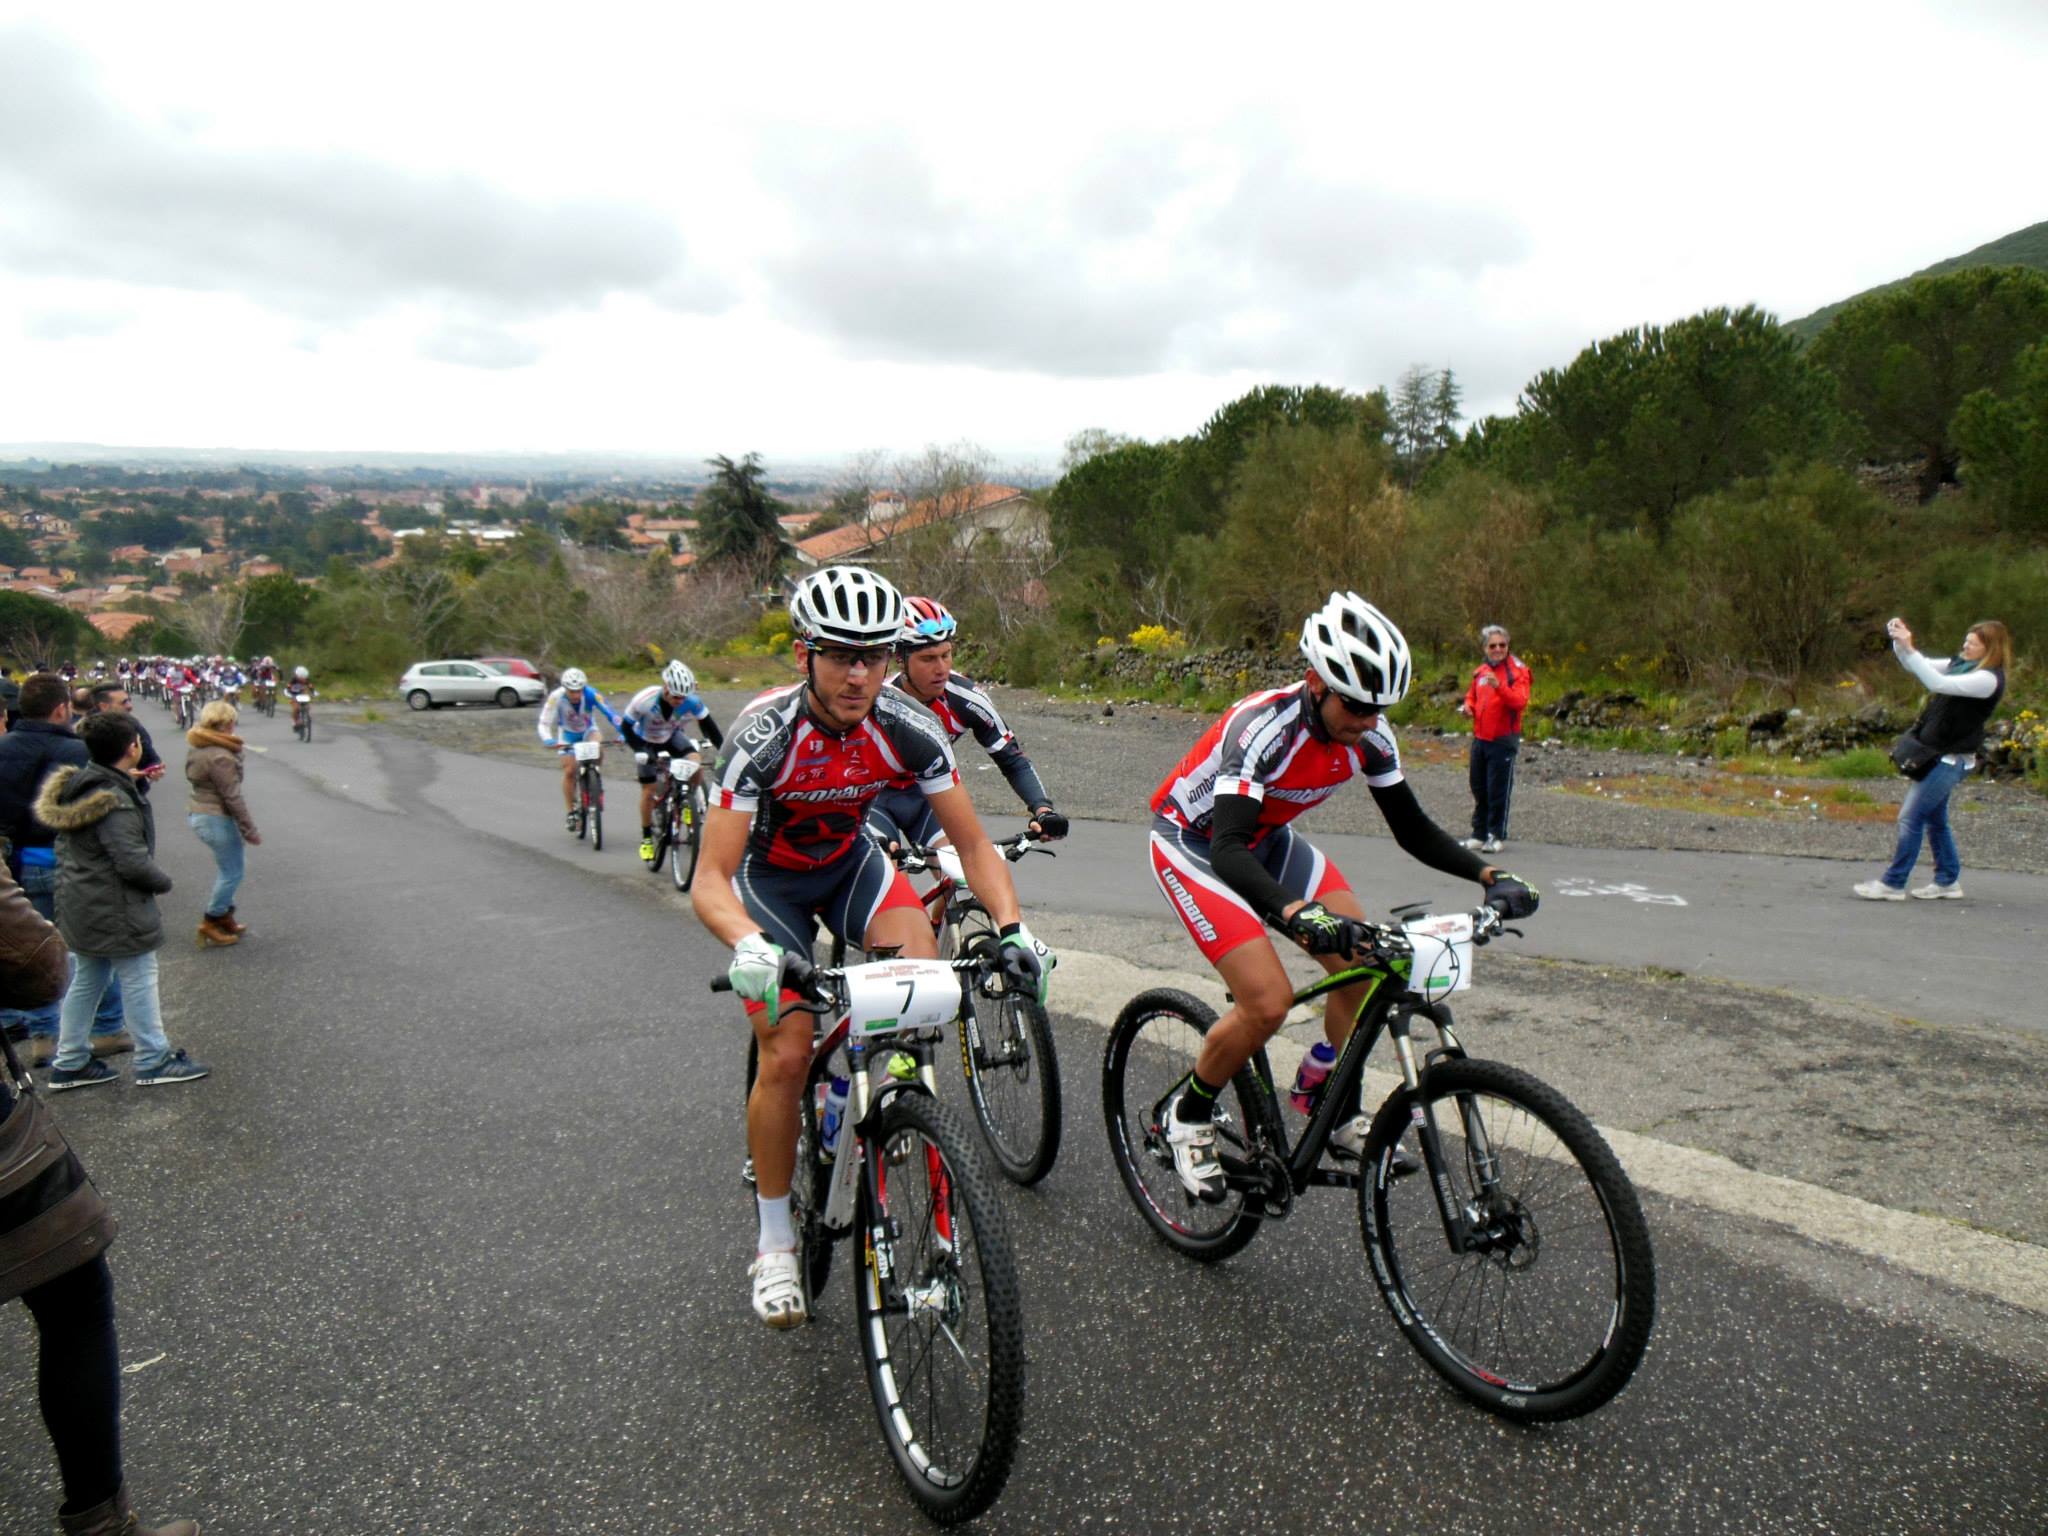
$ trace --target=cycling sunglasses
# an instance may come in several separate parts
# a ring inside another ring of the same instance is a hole
[[[812,654],[819,659],[837,668],[850,670],[856,665],[866,665],[870,670],[884,666],[892,659],[892,649],[888,647],[857,649],[838,647],[821,647],[815,649]]]
[[[953,620],[927,619],[908,627],[908,638],[914,641],[937,642],[952,638],[956,631],[957,625]]]

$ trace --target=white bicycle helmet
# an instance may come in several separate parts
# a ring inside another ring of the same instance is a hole
[[[794,633],[808,643],[863,648],[890,646],[897,641],[903,623],[904,603],[901,594],[889,581],[863,568],[833,565],[804,577],[796,586],[788,606]]]
[[[302,665],[294,668],[293,677],[298,680],[304,680],[309,676],[308,669]]]
[[[690,668],[678,659],[672,659],[664,666],[662,674],[662,686],[668,693],[680,696],[695,693],[695,678]]]
[[[1382,612],[1354,592],[1332,592],[1324,606],[1305,619],[1300,638],[1300,651],[1331,690],[1356,703],[1380,707],[1396,704],[1405,696],[1411,681],[1410,650],[1401,632]]]
[[[575,667],[569,667],[562,672],[560,682],[562,689],[567,693],[578,693],[587,686],[588,679],[583,670]]]

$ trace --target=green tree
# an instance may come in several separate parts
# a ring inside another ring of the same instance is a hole
[[[627,542],[624,532],[624,515],[616,506],[601,502],[580,505],[570,509],[563,517],[564,534],[580,545],[603,548],[624,548]]]
[[[786,546],[778,521],[783,506],[766,489],[765,472],[758,454],[749,452],[738,463],[721,454],[706,461],[715,473],[697,500],[699,527],[693,546],[702,565],[729,567],[766,574],[781,561]]]
[[[288,575],[279,574],[257,578],[245,583],[246,602],[243,617],[242,646],[259,654],[281,652],[295,642],[308,612],[318,600],[318,592]]]
[[[0,525],[0,564],[19,568],[36,563],[34,552],[27,539],[13,526]]]
[[[97,631],[75,612],[51,601],[26,593],[0,591],[0,655],[25,667],[41,663],[53,665],[88,652],[101,644]]]
[[[2003,529],[2024,534],[2048,534],[2048,342],[2039,342],[2016,358],[2006,395],[1983,389],[1965,398],[1955,417],[1955,439],[1962,458],[1962,476],[1972,495],[1990,505]]]
[[[1713,309],[1664,327],[1646,326],[1594,343],[1565,368],[1543,371],[1525,388],[1512,421],[1488,424],[1471,439],[1481,459],[1527,484],[1552,485],[1565,503],[1610,528],[1647,524],[1662,539],[1681,504],[1749,476],[1763,475],[1779,460],[1811,458],[1826,453],[1838,435],[1830,378],[1769,315],[1753,307]]]
[[[1176,530],[1170,498],[1179,481],[1181,451],[1177,444],[1126,441],[1081,459],[1061,477],[1046,497],[1049,529],[1056,547],[1068,556],[1087,551],[1104,551],[1115,566],[1131,572],[1157,570],[1171,555]]]
[[[1233,474],[1260,437],[1283,426],[1308,426],[1331,432],[1354,434],[1373,443],[1385,442],[1393,427],[1386,393],[1380,389],[1363,396],[1323,385],[1303,386],[1263,385],[1219,408],[1195,437],[1183,445],[1180,485],[1171,498],[1173,519],[1178,533],[1201,535],[1213,532],[1221,525]]]
[[[1866,448],[1877,457],[1920,459],[1919,489],[1923,503],[1956,478],[1961,452],[1952,427],[1964,398],[1982,389],[2002,394],[2010,387],[2020,353],[2048,335],[2048,276],[2022,267],[1968,269],[1920,280],[1852,302],[1835,318],[1812,347],[1813,356],[1837,377],[1842,403],[1862,426]]]

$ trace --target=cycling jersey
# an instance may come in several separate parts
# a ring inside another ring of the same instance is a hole
[[[819,722],[806,706],[806,684],[794,684],[762,694],[749,705],[727,738],[710,791],[711,806],[754,814],[747,854],[782,869],[816,869],[858,850],[863,815],[874,798],[889,784],[913,784],[929,797],[960,784],[948,737],[930,711],[900,692],[884,687],[869,714],[852,729],[840,733]]]
[[[540,711],[537,728],[541,742],[550,746],[579,741],[594,728],[596,715],[601,714],[611,721],[615,729],[623,730],[620,717],[594,688],[587,685],[573,698],[559,687],[549,694]]]
[[[939,696],[928,703],[910,692],[900,671],[890,678],[888,685],[930,710],[953,743],[970,731],[1030,810],[1051,804],[1028,757],[999,714],[988,694],[963,674],[952,673]]]
[[[665,747],[680,733],[688,719],[699,719],[706,722],[708,733],[716,745],[719,739],[707,705],[694,693],[670,706],[659,683],[640,690],[627,704],[620,722],[622,731],[637,750]]]
[[[1314,724],[1317,707],[1304,682],[1260,692],[1242,699],[1213,724],[1156,790],[1149,803],[1153,812],[1204,836],[1209,834],[1217,795],[1244,795],[1261,803],[1252,845],[1331,795],[1347,781],[1361,775],[1368,786],[1378,789],[1404,782],[1392,729],[1383,716],[1355,747],[1330,741]]]

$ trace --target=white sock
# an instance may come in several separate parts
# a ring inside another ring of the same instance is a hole
[[[775,1199],[756,1196],[759,1215],[759,1232],[757,1240],[757,1252],[793,1251],[797,1245],[791,1221],[790,1197],[786,1195]]]

